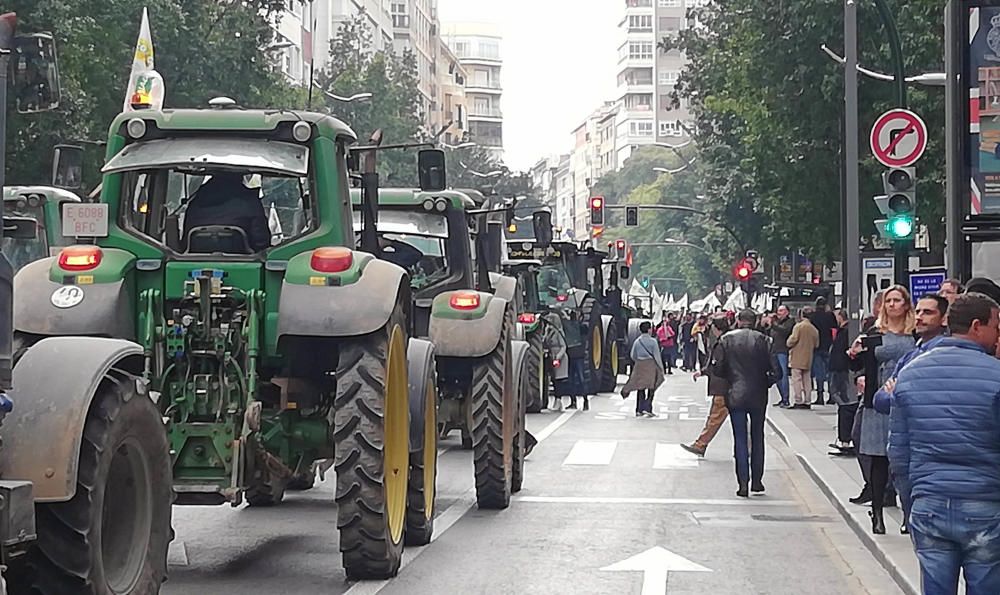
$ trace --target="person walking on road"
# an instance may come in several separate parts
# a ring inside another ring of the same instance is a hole
[[[960,570],[964,575],[967,595],[995,595],[1000,592],[1000,362],[995,356],[1000,329],[1000,305],[983,294],[969,293],[956,297],[947,313],[950,335],[901,370],[893,391],[889,459],[906,507],[910,506],[910,535],[920,565],[922,592],[930,594],[952,595],[958,592]]]
[[[870,514],[873,534],[885,534],[883,506],[896,506],[895,492],[889,477],[889,463],[887,457],[889,426],[889,416],[874,410],[874,393],[889,380],[899,360],[914,348],[915,315],[908,290],[900,285],[893,285],[885,291],[876,326],[877,334],[859,338],[852,347],[850,353],[852,357],[866,360],[865,366],[866,372],[877,371],[877,379],[866,378],[866,388],[860,411],[860,425],[858,452],[870,457],[871,464],[870,477],[872,510]],[[875,367],[870,364],[874,359]]]
[[[721,428],[728,416],[728,411],[725,400],[729,387],[726,380],[712,373],[710,363],[715,357],[715,352],[719,345],[719,339],[730,330],[728,320],[723,317],[716,317],[710,325],[708,353],[702,357],[701,366],[701,371],[694,373],[694,380],[703,375],[708,377],[708,395],[711,399],[710,411],[702,432],[692,445],[680,444],[683,449],[700,457],[704,456],[708,446]]]
[[[794,327],[786,343],[789,350],[789,367],[791,371],[791,392],[793,399],[792,409],[811,409],[810,398],[812,387],[811,371],[813,358],[820,342],[818,330],[808,319],[812,312],[809,307],[800,309],[799,321]]]
[[[812,364],[812,375],[815,382],[817,397],[813,405],[835,404],[831,396],[830,401],[824,401],[824,394],[826,390],[831,347],[833,342],[833,334],[838,327],[835,315],[830,311],[825,297],[820,296],[816,299],[814,311],[810,319],[818,331],[819,343],[815,351]]]
[[[664,316],[656,331],[661,351],[662,361],[668,375],[673,375],[673,368],[676,364],[677,354],[677,331],[675,327],[673,313],[668,314],[664,312]]]
[[[682,353],[682,370],[686,372],[692,372],[696,370],[697,339],[694,334],[695,321],[691,312],[684,315],[680,330],[680,338]]]
[[[637,391],[636,417],[656,417],[652,410],[652,404],[655,391],[664,381],[664,374],[661,359],[659,344],[652,331],[652,324],[646,320],[639,325],[640,334],[631,347],[630,356],[634,365],[628,380],[621,390],[622,397],[627,399],[630,392]]]
[[[762,480],[765,460],[764,429],[769,387],[775,382],[780,372],[770,353],[769,339],[762,333],[755,330],[756,314],[753,310],[745,309],[738,316],[739,328],[727,333],[720,338],[718,348],[711,364],[711,373],[725,380],[729,386],[725,399],[730,415],[734,438],[734,456],[738,484],[737,497],[748,497],[748,490],[757,493],[765,491]]]
[[[789,308],[783,304],[777,307],[776,315],[771,322],[767,332],[771,339],[771,348],[779,366],[782,370],[782,378],[778,381],[777,386],[780,397],[779,407],[790,407],[789,394],[790,383],[789,378],[789,351],[787,343],[795,325],[795,321],[790,315]]]

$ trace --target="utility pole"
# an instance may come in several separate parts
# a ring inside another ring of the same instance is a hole
[[[960,134],[961,127],[959,123],[963,112],[961,104],[965,100],[958,95],[958,89],[969,87],[963,78],[961,60],[962,53],[961,46],[964,42],[956,32],[956,28],[963,14],[963,3],[958,0],[949,0],[945,12],[945,39],[946,91],[945,103],[946,121],[946,207],[945,215],[946,235],[945,265],[949,276],[956,278],[961,278],[964,264],[962,247],[963,241],[962,227],[964,212],[962,203],[963,173],[962,160],[963,142],[967,142],[965,137]],[[960,80],[962,84],[956,84],[956,79]]]
[[[859,243],[860,234],[859,215],[859,120],[858,93],[858,66],[857,4],[856,0],[844,0],[844,32],[845,54],[844,75],[845,105],[844,132],[845,136],[844,151],[845,173],[846,227],[844,273],[844,303],[853,321],[859,321],[864,317],[860,305],[862,277]],[[852,339],[859,331],[859,323],[849,326]]]

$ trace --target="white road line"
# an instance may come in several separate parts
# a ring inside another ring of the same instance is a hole
[[[435,519],[434,532],[431,543],[437,540],[466,514],[476,504],[475,488],[470,488],[459,497],[457,501],[447,508]],[[394,579],[378,581],[368,581],[358,582],[346,591],[343,595],[376,595]],[[536,439],[541,442],[550,436],[576,413],[575,409],[563,413],[536,435]],[[405,549],[401,562],[400,571],[427,549],[429,546],[409,547]]]
[[[185,541],[174,540],[169,544],[168,551],[168,557],[167,562],[168,566],[179,567],[188,566],[189,562]]]
[[[623,504],[681,506],[738,506],[742,507],[771,506],[796,506],[797,502],[786,500],[772,500],[761,498],[739,499],[695,499],[673,498],[584,497],[540,496],[519,496],[512,499],[517,502],[536,503],[580,504]]]
[[[617,441],[596,441],[578,440],[574,445],[569,454],[563,462],[563,465],[576,465],[597,466],[610,464],[617,447]]]
[[[677,444],[657,443],[655,450],[653,469],[662,469],[697,468],[699,465],[697,456],[684,450]]]

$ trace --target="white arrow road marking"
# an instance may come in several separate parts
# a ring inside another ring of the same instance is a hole
[[[642,595],[665,595],[667,591],[668,572],[712,572],[712,570],[659,546],[655,546],[639,554],[601,569],[602,571],[623,572],[643,572],[643,578]]]
[[[566,458],[562,465],[609,465],[617,447],[617,441],[592,441],[578,440],[575,444]]]
[[[677,444],[657,443],[655,450],[653,469],[662,469],[697,468],[699,465],[699,458],[695,455],[684,450]]]
[[[185,542],[183,541],[174,540],[169,544],[167,566],[188,566],[189,562]]]

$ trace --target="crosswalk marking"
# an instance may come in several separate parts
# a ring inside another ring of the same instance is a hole
[[[617,441],[596,441],[578,440],[574,445],[567,457],[563,462],[563,465],[606,465],[610,464],[618,444]]]
[[[657,443],[655,449],[653,469],[697,468],[699,463],[697,456],[684,450],[677,444]]]

